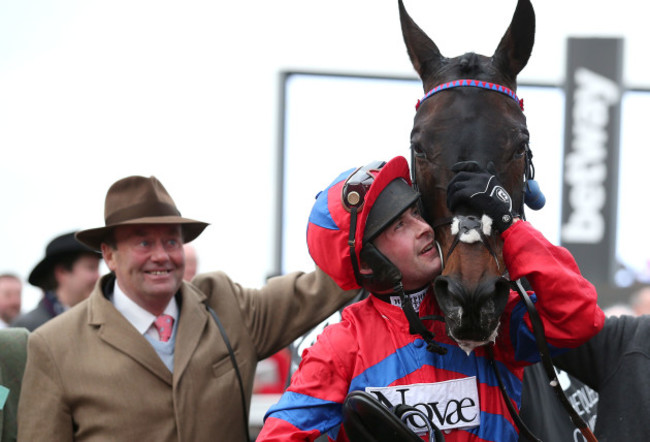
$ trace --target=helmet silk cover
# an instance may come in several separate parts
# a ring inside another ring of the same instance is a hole
[[[361,288],[356,278],[350,254],[349,240],[351,220],[351,212],[343,203],[343,190],[346,180],[357,169],[350,169],[341,174],[324,190],[318,194],[309,218],[307,230],[307,243],[310,255],[318,267],[326,273],[344,290],[350,290]],[[357,262],[360,262],[359,254],[364,244],[362,240],[368,215],[379,195],[389,183],[398,178],[402,178],[411,186],[408,163],[404,157],[398,156],[386,163],[378,172],[374,173],[374,180],[365,195],[363,204],[358,208],[354,246]]]

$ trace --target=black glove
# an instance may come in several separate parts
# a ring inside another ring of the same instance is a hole
[[[512,204],[511,197],[501,185],[496,176],[496,171],[492,162],[488,163],[487,170],[483,169],[474,161],[458,162],[452,167],[452,171],[457,173],[450,182],[447,189],[447,206],[453,212],[460,206],[465,205],[472,209],[477,210],[492,218],[494,227],[500,232],[504,232],[513,223]]]

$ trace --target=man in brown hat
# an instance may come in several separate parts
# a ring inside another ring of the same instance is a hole
[[[77,232],[77,239],[92,248],[101,251],[111,273],[101,278],[89,298],[66,314],[52,320],[30,335],[28,357],[19,406],[19,441],[52,441],[108,440],[205,441],[211,440],[247,441],[248,424],[247,417],[257,362],[275,353],[323,320],[356,295],[356,290],[344,292],[320,270],[306,274],[299,272],[270,279],[262,289],[245,289],[220,272],[198,275],[191,284],[183,281],[184,263],[183,244],[193,240],[205,229],[206,223],[182,217],[163,185],[154,177],[131,176],[118,181],[108,190],[105,202],[105,227]]]
[[[27,279],[30,284],[43,290],[43,296],[36,308],[18,317],[10,324],[14,327],[24,327],[32,331],[47,321],[69,309],[89,296],[99,276],[99,264],[101,255],[75,239],[75,232],[69,232],[54,238],[46,247],[45,256],[34,268]]]

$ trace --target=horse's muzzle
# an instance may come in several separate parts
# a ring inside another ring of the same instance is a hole
[[[495,340],[500,318],[506,306],[509,294],[509,284],[503,277],[490,277],[480,282],[472,289],[467,287],[458,279],[448,276],[439,276],[434,283],[435,293],[437,301],[444,314],[449,336],[460,344],[469,342],[486,343]]]

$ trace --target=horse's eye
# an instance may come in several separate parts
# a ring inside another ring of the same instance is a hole
[[[528,148],[528,142],[525,141],[520,143],[517,149],[514,154],[514,158],[517,159],[521,159],[525,154]]]
[[[426,155],[424,151],[420,145],[416,143],[412,143],[411,145],[411,149],[414,154],[416,158],[426,158]]]

